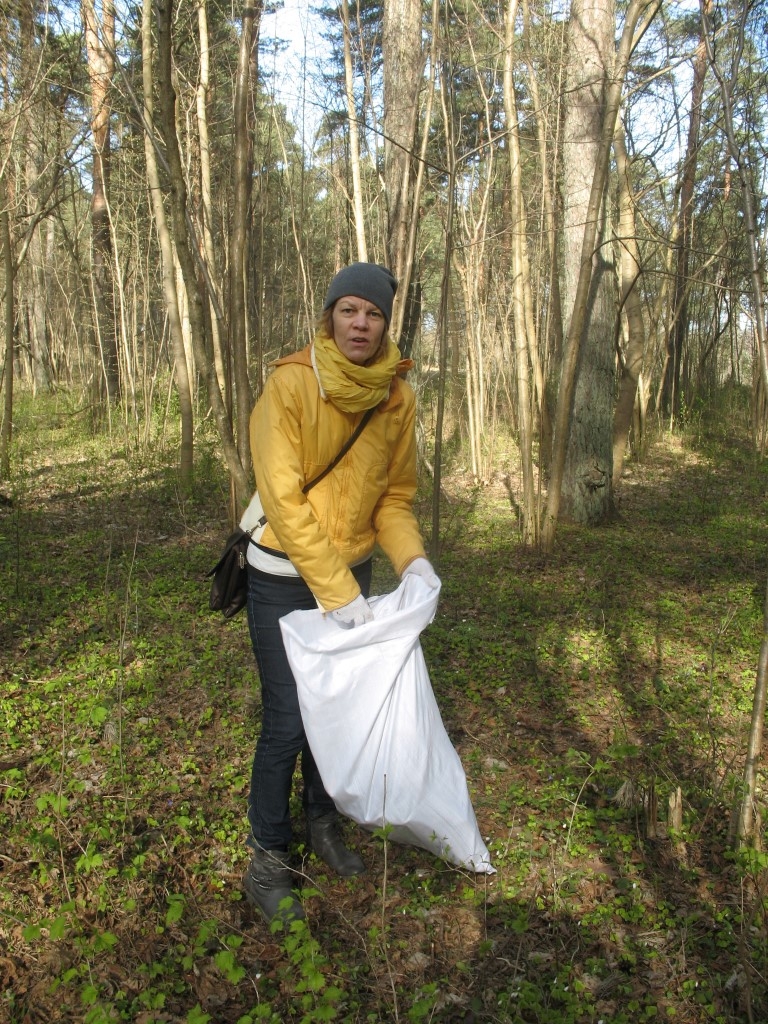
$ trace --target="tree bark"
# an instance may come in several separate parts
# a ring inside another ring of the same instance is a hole
[[[615,318],[614,274],[608,227],[607,193],[605,189],[596,212],[596,243],[592,255],[590,290],[584,300],[582,338],[577,366],[562,488],[563,511],[572,519],[584,524],[602,522],[612,508],[612,425],[614,364],[613,330]],[[613,40],[615,17],[613,0],[573,0],[568,29],[569,40],[563,176],[564,204],[564,313],[574,319],[574,303],[579,271],[579,254],[588,217],[591,185],[600,155],[601,130],[606,117],[607,80],[613,66]]]
[[[642,372],[645,344],[645,334],[639,285],[641,270],[635,223],[635,205],[627,156],[623,124],[619,120],[614,140],[614,149],[618,181],[619,225],[618,233],[620,276],[620,298],[619,319],[623,311],[626,316],[627,349],[624,355],[618,397],[614,414],[613,433],[613,487],[621,480],[629,434],[633,421],[639,380]],[[617,319],[616,336],[620,337],[619,320]]]
[[[528,349],[538,347],[535,339],[529,339],[529,328],[536,329],[529,321],[525,290],[530,288],[530,270],[527,255],[527,223],[522,191],[522,177],[518,125],[518,116],[513,77],[514,29],[517,12],[517,0],[509,0],[506,13],[504,64],[504,99],[510,167],[510,200],[512,212],[512,256],[515,368],[518,414],[518,441],[521,457],[522,483],[521,518],[521,538],[524,545],[535,545],[538,540],[538,518],[536,506],[536,490],[533,466],[530,383]]]
[[[173,0],[160,0],[154,5],[157,21],[159,107],[169,175],[171,212],[176,255],[179,263],[187,300],[191,340],[198,368],[205,378],[208,396],[221,441],[224,457],[237,492],[241,496],[247,495],[251,489],[248,475],[241,462],[216,374],[214,362],[206,346],[202,290],[196,276],[196,267],[187,208],[187,193],[176,126],[176,95],[172,77],[172,46]]]
[[[4,378],[2,382],[5,386],[2,425],[0,429],[0,479],[7,480],[10,476],[10,450],[12,439],[14,368],[14,335],[15,319],[14,296],[14,265],[6,184],[4,176],[0,173],[0,241],[2,241],[5,296],[4,308],[5,318],[4,346],[5,350],[4,371]]]
[[[715,74],[721,94],[726,138],[730,155],[735,165],[743,199],[750,277],[754,302],[759,364],[765,389],[768,394],[768,342],[767,307],[763,275],[765,270],[761,263],[761,254],[758,239],[758,220],[755,210],[753,196],[759,194],[759,185],[755,179],[755,170],[738,142],[733,121],[733,94],[737,84],[740,61],[744,46],[749,5],[743,5],[737,29],[736,57],[732,64],[732,74],[730,79],[726,79],[716,60],[713,43],[714,29],[709,20],[712,8],[711,0],[700,0],[704,39],[708,61]]]
[[[540,358],[545,364],[544,372],[538,366],[534,377],[541,420],[542,448],[542,463],[548,465],[551,457],[552,425],[544,384],[547,365],[559,364],[563,349],[563,317],[560,287],[559,254],[557,231],[557,220],[552,167],[557,167],[560,118],[558,112],[548,114],[540,98],[537,74],[531,58],[529,62],[528,82],[536,118],[536,134],[541,170],[543,216],[548,247],[549,272],[547,282],[548,296],[546,322],[546,330],[541,332],[544,341],[552,340],[550,357],[549,351]],[[527,41],[531,37],[529,3],[523,0],[524,31]]]
[[[41,147],[45,127],[41,99],[41,83],[36,63],[41,56],[35,40],[34,7],[33,3],[23,3],[19,5],[20,69],[19,75],[21,124],[24,146],[24,171],[25,187],[20,194],[25,196],[26,209],[25,222],[30,223],[40,209],[41,173],[44,162]],[[28,285],[22,294],[22,305],[27,311],[29,357],[31,361],[33,386],[37,389],[48,389],[51,382],[51,371],[46,310],[44,255],[40,223],[36,223],[29,234],[27,252],[29,258]]]
[[[681,174],[680,184],[672,314],[671,322],[668,327],[666,345],[667,355],[660,403],[664,412],[673,421],[680,411],[681,395],[681,363],[688,332],[689,265],[693,233],[693,198],[697,167],[704,84],[707,66],[705,45],[703,37],[697,47],[693,67],[692,97],[686,151]]]
[[[600,142],[584,225],[584,232],[579,264],[580,268],[568,331],[566,336],[555,420],[552,466],[542,533],[542,548],[546,553],[552,549],[560,507],[561,492],[570,422],[571,405],[592,277],[592,265],[608,173],[610,151],[630,54],[658,10],[660,4],[656,2],[649,7],[646,0],[631,0],[626,13],[623,32],[608,85]],[[641,28],[636,31],[640,17],[644,10],[648,10]]]
[[[211,186],[211,167],[208,117],[209,83],[210,78],[209,61],[210,52],[207,10],[207,0],[197,0],[198,20],[198,32],[200,44],[200,62],[199,77],[196,92],[196,107],[200,160],[200,191],[202,218],[202,237],[206,263],[212,269],[215,265],[215,259],[213,239],[213,220]],[[215,291],[215,301],[209,301],[208,312],[214,361],[220,386],[225,390],[225,374],[222,347],[221,326],[219,312],[222,306],[221,297],[216,278],[209,280],[209,286]]]
[[[116,304],[113,281],[112,242],[108,201],[111,160],[110,136],[111,92],[114,74],[115,14],[113,0],[102,0],[100,21],[96,9],[95,0],[82,0],[82,6],[91,93],[92,173],[91,225],[92,229],[94,314],[105,389],[108,400],[119,399],[121,390],[117,337]]]
[[[235,433],[240,460],[243,466],[250,466],[249,421],[253,399],[248,374],[246,296],[247,266],[249,249],[248,214],[252,194],[253,164],[248,118],[254,52],[258,44],[258,29],[261,12],[261,1],[245,0],[241,22],[241,32],[234,105],[234,120],[235,140],[233,178],[233,202],[229,266],[230,316],[229,334],[234,374],[233,384]],[[239,501],[246,500],[250,495],[244,493],[237,496]]]
[[[725,132],[729,153],[735,164],[742,194],[758,343],[758,355],[764,390],[768,395],[768,329],[766,325],[766,303],[758,241],[758,226],[753,200],[756,184],[753,180],[753,171],[738,142],[733,121],[733,95],[738,81],[739,67],[745,39],[745,29],[748,10],[745,4],[737,29],[735,55],[731,62],[731,75],[727,79],[717,61],[713,44],[714,28],[710,22],[711,0],[700,0],[702,20],[702,32],[707,58],[717,80],[723,105]],[[763,631],[754,691],[751,723],[745,763],[743,797],[739,820],[738,839],[741,844],[755,834],[757,773],[758,764],[762,751],[766,705],[768,701],[768,587],[767,583],[764,606]]]
[[[412,287],[414,247],[409,242],[416,215],[416,184],[415,155],[420,93],[423,79],[424,61],[421,24],[422,12],[419,0],[388,0],[384,5],[383,31],[384,123],[384,172],[387,208],[387,261],[399,282],[390,328],[394,338],[398,339],[405,324],[409,331],[399,342],[404,353],[410,352],[418,319],[414,306],[418,307],[418,289]]]
[[[186,357],[181,319],[176,292],[173,245],[166,218],[154,144],[153,89],[152,0],[142,0],[142,62],[144,109],[144,144],[149,192],[161,253],[162,283],[169,329],[180,412],[181,440],[179,459],[180,480],[186,485],[191,481],[193,473],[194,443],[194,422],[189,370]]]
[[[351,45],[351,33],[350,16],[348,0],[342,0],[342,28],[344,53],[345,91],[349,132],[350,165],[352,177],[352,209],[358,262],[368,262],[360,166],[360,148],[357,112],[354,93],[354,75]],[[386,22],[386,11],[384,16]]]
[[[440,94],[445,128],[448,169],[448,195],[445,228],[445,244],[436,331],[439,346],[437,407],[435,427],[434,466],[430,555],[435,565],[439,564],[440,534],[440,504],[442,485],[442,453],[447,373],[449,353],[448,347],[451,271],[453,256],[453,229],[456,185],[455,134],[452,106],[452,97],[449,93],[452,81],[452,71],[449,51],[447,62],[448,67],[440,70]]]

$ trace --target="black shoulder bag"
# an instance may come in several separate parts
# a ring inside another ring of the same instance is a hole
[[[250,530],[246,531],[238,527],[228,538],[223,551],[215,566],[206,574],[205,579],[212,578],[209,600],[209,606],[212,611],[221,611],[225,618],[230,619],[245,606],[247,599],[247,551],[253,531],[266,524],[266,516],[262,516]],[[375,407],[367,410],[352,434],[329,465],[317,476],[301,488],[304,495],[331,472],[351,448],[374,413]]]

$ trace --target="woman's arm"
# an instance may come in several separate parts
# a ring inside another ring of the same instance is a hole
[[[319,522],[302,490],[305,483],[305,452],[304,435],[311,412],[304,407],[306,397],[300,388],[291,386],[291,375],[278,369],[268,378],[263,392],[252,413],[250,425],[251,451],[258,489],[270,531],[325,610],[332,610],[348,603],[360,594],[360,589],[351,572]],[[313,422],[311,429],[316,430],[318,425]],[[262,541],[269,545],[268,537]]]

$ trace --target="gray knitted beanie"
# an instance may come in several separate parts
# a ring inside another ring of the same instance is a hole
[[[327,310],[342,296],[356,296],[367,300],[375,305],[382,313],[389,326],[394,296],[397,290],[397,281],[386,267],[373,263],[356,262],[340,270],[332,280],[322,310]]]

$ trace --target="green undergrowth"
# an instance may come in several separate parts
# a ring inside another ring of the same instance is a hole
[[[464,764],[478,820],[498,873],[479,877],[350,825],[348,835],[370,869],[359,880],[338,880],[303,849],[298,795],[294,807],[308,921],[271,931],[242,900],[246,798],[261,706],[244,615],[228,623],[208,612],[205,577],[227,532],[227,482],[208,438],[200,436],[195,486],[180,488],[169,449],[85,435],[81,417],[60,398],[19,407],[14,466],[0,520],[0,1021],[222,1024],[268,1022],[536,1022],[542,1024],[762,1021],[768,1017],[765,857],[757,850],[733,854],[733,810],[738,804],[761,635],[768,541],[768,471],[740,438],[697,425],[696,434],[658,438],[621,484],[617,519],[591,531],[562,523],[550,558],[519,549],[507,485],[468,489],[448,475],[438,614],[421,638],[445,726]],[[385,563],[376,559],[374,588],[381,593],[395,584]]]

